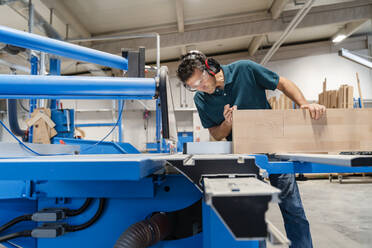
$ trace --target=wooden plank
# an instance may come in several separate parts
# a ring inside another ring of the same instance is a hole
[[[328,91],[325,91],[324,94],[323,99],[324,97],[324,105],[327,109],[328,107]]]
[[[372,109],[364,108],[366,109],[328,109],[325,115],[319,120],[312,120],[307,110],[238,110],[233,112],[233,145],[234,153],[266,153],[289,152],[329,152],[352,151],[368,151],[372,150]]]
[[[286,96],[284,96],[284,109],[289,109],[289,98]]]
[[[353,97],[354,95],[353,92],[354,94],[353,90],[353,86],[347,86],[347,108],[353,108],[353,102],[354,104]]]
[[[325,99],[326,95],[325,91],[326,93],[327,84],[327,80],[326,77],[323,83],[323,92],[322,90],[323,95],[321,96],[323,96],[323,100],[322,101],[325,106],[326,106],[325,103],[326,105],[326,100]]]
[[[277,100],[275,96],[273,98],[273,107],[272,105],[273,109],[277,109],[278,108],[277,104],[278,106],[277,101]]]
[[[359,75],[360,74],[356,73],[357,81],[358,91],[361,104],[361,108],[364,108],[364,103],[362,95],[362,93],[360,85]]]
[[[338,104],[337,108],[342,108],[343,95],[342,92],[343,94],[342,90],[341,86],[338,90]]]
[[[321,94],[318,94],[318,104],[324,105],[323,98],[323,93],[319,93]]]
[[[330,108],[337,108],[337,92],[336,90],[332,90],[330,96],[331,94],[330,101]]]
[[[343,102],[342,104],[343,108],[347,108],[347,85],[342,85],[343,97]]]
[[[287,96],[288,104],[288,109],[293,109],[293,101],[289,98]]]
[[[347,85],[341,85],[339,89],[339,108],[346,108],[347,104],[346,106],[346,102],[347,98],[346,100],[347,94],[346,89]]]
[[[328,91],[327,94],[327,103],[328,107],[327,105],[328,108],[332,108],[332,101],[331,97],[332,95],[332,91]]]

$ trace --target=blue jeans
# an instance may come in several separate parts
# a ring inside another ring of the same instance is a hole
[[[288,238],[291,242],[290,248],[313,248],[312,241],[309,225],[304,211],[299,192],[297,183],[294,174],[274,174],[269,177],[271,185],[281,190],[279,197],[281,201],[279,205],[283,218],[286,232]]]

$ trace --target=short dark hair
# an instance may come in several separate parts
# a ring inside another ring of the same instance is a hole
[[[186,88],[186,81],[191,77],[195,70],[196,69],[198,69],[202,71],[206,69],[205,64],[206,56],[202,53],[198,51],[194,50],[196,51],[191,51],[180,58],[181,62],[178,67],[177,72],[177,76],[183,83]]]

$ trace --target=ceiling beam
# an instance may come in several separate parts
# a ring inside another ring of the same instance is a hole
[[[248,48],[248,53],[250,56],[254,56],[254,55],[259,48],[263,43],[265,41],[266,35],[262,35],[258,36],[255,36],[252,40]]]
[[[79,36],[80,37],[91,37],[90,33],[78,19],[66,6],[63,2],[64,1],[58,1],[52,0],[54,1],[46,0],[41,0],[42,3],[50,9],[53,9],[53,14],[54,12],[56,16],[62,20],[65,20],[66,24],[69,24],[70,28],[74,29]]]
[[[255,20],[251,19],[248,22],[227,24],[226,22],[224,26],[189,30],[186,24],[184,33],[167,33],[161,35],[161,44],[162,48],[175,47],[200,43],[240,37],[258,36],[276,32],[280,32],[284,31],[287,25],[282,19],[278,20],[272,20],[271,17],[265,18],[261,17]],[[315,7],[311,10],[298,26],[298,28],[303,28],[310,27],[333,24],[337,24],[363,20],[371,17],[372,9],[372,0],[361,0],[351,2]],[[96,43],[92,45],[93,48],[111,53],[118,53],[122,47],[134,47],[143,46],[147,49],[154,49],[155,45],[153,42],[145,39],[138,39],[134,41],[117,41],[102,43]],[[291,19],[298,11],[283,11],[283,18]]]
[[[279,18],[280,14],[283,12],[284,8],[289,1],[290,0],[274,0],[274,1],[270,9],[270,12],[272,16],[272,19],[276,19]]]
[[[52,14],[53,19],[53,23],[50,25],[50,19],[51,13],[55,13],[57,11],[51,11],[52,7],[46,5],[42,0],[33,0],[32,2],[34,9],[34,22],[35,28],[37,28],[43,33],[50,37],[59,39],[63,39],[66,32],[66,24],[65,19],[71,21],[69,26],[73,28],[73,32],[70,32],[71,37],[76,37],[77,35],[86,37],[90,37],[90,33],[84,30],[77,26],[78,24],[74,21],[73,16],[69,15],[64,16],[60,16]],[[28,11],[28,0],[22,0],[20,1],[10,1],[8,4],[9,7],[24,18],[27,23],[29,14]],[[60,1],[55,1],[56,7],[57,5],[59,9],[63,5]]]
[[[178,32],[183,33],[184,31],[184,0],[176,0],[176,10],[177,20]]]
[[[271,14],[273,20],[278,19],[280,15],[283,11],[285,7],[289,0],[274,0],[274,1],[269,11]],[[254,55],[259,48],[262,44],[266,36],[267,35],[262,35],[258,36],[255,36],[252,40],[248,48],[248,53],[250,56],[254,56]]]
[[[369,22],[369,19],[365,19],[367,20],[356,21],[345,24],[337,33],[333,35],[332,40],[333,42],[337,42],[336,43],[341,41],[348,37],[361,28],[365,23]],[[339,39],[338,41],[336,40]]]
[[[271,48],[265,56],[261,61],[261,65],[265,65],[271,58],[273,55],[286,40],[306,16],[307,14],[311,9],[315,1],[316,0],[308,0],[297,13],[296,15],[291,21],[286,28],[272,46]]]
[[[33,8],[32,13],[33,13],[32,28],[31,32],[35,33],[36,28],[47,36],[53,38],[58,39],[62,39],[61,33],[62,33],[60,28],[50,25],[47,20],[44,16],[37,0],[31,2]],[[8,7],[16,13],[25,19],[26,23],[25,24],[25,30],[30,31],[30,26],[27,27],[27,24],[29,24],[30,2],[25,0],[20,1],[11,1],[7,3]]]

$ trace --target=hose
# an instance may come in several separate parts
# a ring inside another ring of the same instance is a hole
[[[91,198],[87,198],[83,205],[78,209],[74,210],[67,210],[67,216],[72,217],[72,216],[76,216],[82,213],[88,208],[91,203],[93,199]]]
[[[9,240],[12,239],[20,237],[30,237],[31,235],[31,231],[23,231],[21,232],[13,233],[0,237],[0,242],[4,242]]]
[[[8,115],[9,125],[11,130],[13,134],[23,137],[25,135],[25,131],[21,129],[20,129],[18,121],[17,110],[17,100],[15,99],[8,99]]]
[[[5,224],[0,227],[0,232],[2,232],[7,229],[16,224],[23,221],[30,221],[32,216],[33,215],[30,214],[26,215],[20,216],[12,220]]]
[[[32,219],[32,214],[27,214],[15,218],[12,220],[1,226],[0,227],[0,233],[4,231],[14,225],[20,222],[25,221],[31,221]],[[90,205],[92,201],[92,198],[87,198],[83,205],[78,209],[66,209],[66,216],[71,217],[76,216],[84,212]],[[102,211],[102,210],[103,209],[99,210]],[[73,226],[70,227],[73,228]]]
[[[158,213],[154,215],[149,219],[141,221],[130,226],[119,238],[113,248],[145,248],[153,245],[157,243],[165,238],[169,235],[171,230],[171,226],[170,222],[168,218],[164,213]]]
[[[105,199],[100,197],[99,206],[95,214],[90,220],[83,224],[79,225],[67,225],[66,227],[66,231],[69,232],[74,232],[82,230],[87,228],[92,225],[99,219],[103,212],[105,203]]]

